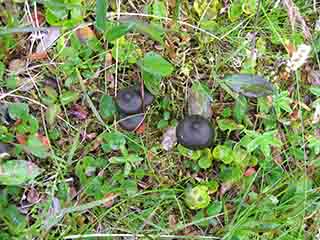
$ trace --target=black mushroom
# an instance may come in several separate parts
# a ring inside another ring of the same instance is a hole
[[[211,147],[213,143],[214,131],[210,122],[205,118],[199,115],[192,115],[186,117],[181,121],[179,123],[176,129],[176,134],[178,143],[190,149],[194,150],[206,148]]]
[[[144,107],[151,105],[154,100],[154,96],[145,88],[144,87],[144,92],[143,101]],[[136,87],[134,88],[135,90],[140,96],[142,98],[141,92],[139,87]]]
[[[126,115],[122,113],[120,113],[120,117],[119,124],[122,129],[129,131],[133,131],[135,130],[143,123],[144,119],[144,115],[143,113],[132,115]]]
[[[142,101],[141,97],[137,91],[135,89],[131,88],[127,88],[119,91],[117,96],[116,99],[116,103],[121,113],[129,114],[133,114],[140,113],[142,110]]]
[[[4,159],[8,159],[6,158],[10,157],[10,146],[8,144],[0,143],[0,160]]]

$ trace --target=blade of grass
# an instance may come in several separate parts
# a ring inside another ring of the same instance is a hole
[[[106,12],[108,5],[109,5],[108,0],[97,0],[96,3],[96,26],[99,31],[103,32],[105,30],[106,16]]]

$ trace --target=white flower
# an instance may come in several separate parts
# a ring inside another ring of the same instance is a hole
[[[305,63],[309,56],[310,50],[311,52],[311,47],[308,45],[302,44],[300,45],[299,45],[297,50],[293,53],[287,64],[287,65],[292,71],[296,71],[299,68]]]

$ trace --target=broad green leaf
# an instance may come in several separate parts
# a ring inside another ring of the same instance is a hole
[[[255,0],[245,0],[242,5],[242,9],[245,14],[250,15],[254,14],[256,13],[257,1]]]
[[[229,18],[232,22],[237,20],[241,16],[242,12],[242,2],[239,0],[234,0],[236,1],[232,1],[231,5],[228,10],[228,16]]]
[[[245,119],[248,112],[248,104],[247,99],[243,96],[241,96],[235,100],[235,104],[234,106],[233,113],[235,120],[239,123],[240,123]]]
[[[174,70],[174,68],[171,63],[170,63],[161,56],[158,54],[154,52],[148,52],[141,61],[137,62],[139,66],[142,70],[154,75],[158,75],[162,77],[166,77],[170,75],[171,75]]]
[[[12,239],[12,234],[17,234],[18,236],[22,236],[25,230],[28,223],[27,222],[27,217],[21,214],[20,210],[13,204],[9,204],[8,206],[1,208],[1,216],[0,218],[5,224],[11,234],[11,238],[10,236],[2,238],[0,234],[0,239],[5,240],[6,240]]]
[[[186,190],[185,195],[185,201],[187,205],[190,209],[199,209],[206,208],[210,203],[210,197],[208,193],[208,187],[203,185],[198,185],[198,186]]]
[[[122,38],[119,39],[119,44],[114,46],[112,49],[112,55],[115,60],[118,55],[118,58],[119,62],[124,63],[134,64],[135,63],[141,58],[142,54],[142,52],[140,48],[135,44],[126,40],[123,36]]]
[[[103,139],[105,144],[102,145],[103,150],[106,152],[115,151],[119,150],[126,144],[126,140],[124,136],[121,133],[114,131],[106,133],[103,135]]]
[[[234,165],[232,166],[223,166],[222,165],[221,170],[219,175],[223,182],[234,183],[240,181],[243,174],[243,172],[239,166]]]
[[[57,117],[61,110],[60,105],[56,104],[51,104],[48,108],[46,112],[46,120],[49,126],[53,126],[54,123]]]
[[[318,97],[320,96],[320,86],[311,86],[309,89],[311,93]]]
[[[69,91],[65,91],[65,93],[64,91],[60,97],[60,100],[61,104],[66,105],[71,104],[69,103],[73,103],[77,101],[79,97],[79,94],[77,92]]]
[[[215,19],[217,16],[219,12],[221,5],[219,0],[195,0],[193,4],[193,7],[195,11],[198,15],[200,17],[204,16],[207,19]]]
[[[234,121],[231,119],[220,119],[218,120],[217,121],[218,125],[221,130],[223,131],[227,131],[227,130],[231,132],[232,131],[236,130],[240,130],[244,128],[244,126],[240,124],[238,124]]]
[[[116,113],[116,107],[112,97],[107,95],[105,95],[101,97],[99,107],[99,111],[102,118],[109,120],[113,118],[113,117]]]
[[[214,216],[220,213],[223,209],[223,203],[221,201],[215,200],[214,202],[209,205],[207,211],[209,216]]]
[[[154,23],[150,23],[150,24],[143,22],[136,22],[136,23],[134,27],[136,31],[147,35],[153,40],[157,41],[162,44],[164,43],[163,39],[165,31],[162,27],[161,25]]]
[[[0,184],[7,185],[20,185],[32,180],[36,177],[41,173],[41,169],[38,166],[31,162],[23,160],[8,160],[0,165]]]
[[[166,17],[167,15],[167,10],[164,2],[160,0],[155,0],[152,6],[153,10],[153,15],[161,17]]]
[[[29,108],[28,104],[22,103],[12,103],[8,105],[8,110],[9,114],[12,119],[16,119],[27,120],[27,119],[29,115]]]
[[[106,32],[105,36],[108,41],[113,41],[123,36],[127,33],[134,27],[135,23],[133,22],[130,22],[126,23],[121,23],[112,27]]]
[[[35,156],[39,158],[44,158],[48,157],[48,149],[40,140],[37,136],[33,135],[28,138],[26,146],[26,150],[33,154]]]
[[[217,145],[214,149],[212,153],[213,158],[217,160],[221,161],[226,164],[230,164],[230,163],[234,162],[236,157],[231,147],[224,145]]]
[[[233,74],[235,75],[230,75],[225,77],[223,81],[226,84],[234,91],[248,97],[259,97],[273,95],[274,91],[274,88],[272,84],[262,77],[257,75],[247,74]]]
[[[98,30],[103,31],[105,29],[106,17],[106,13],[108,6],[108,0],[97,0],[96,3],[96,26]]]
[[[205,150],[201,151],[201,156],[198,162],[199,167],[203,169],[208,169],[210,166],[211,168],[213,157],[210,149],[203,149]]]
[[[142,75],[144,82],[145,87],[155,96],[161,95],[160,94],[161,77],[159,75],[155,75],[145,71],[143,71]]]

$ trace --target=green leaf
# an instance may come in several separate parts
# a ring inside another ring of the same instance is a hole
[[[161,56],[158,54],[154,52],[150,52],[146,54],[142,60],[138,62],[139,67],[144,71],[154,75],[158,75],[162,77],[166,77],[170,75],[171,75],[174,70],[174,68],[171,63],[170,63]]]
[[[4,163],[0,164],[0,183],[4,185],[20,185],[32,180],[36,177],[41,173],[41,169],[38,166],[31,162],[23,160],[9,160]]]
[[[47,147],[43,144],[37,136],[33,135],[28,138],[26,146],[26,150],[33,154],[35,156],[39,158],[44,158],[48,157],[48,151]]]
[[[209,205],[210,201],[210,197],[208,193],[208,187],[203,185],[198,185],[198,186],[186,190],[185,195],[185,201],[187,205],[190,209],[200,209],[205,208]]]
[[[211,168],[213,157],[210,149],[203,149],[205,150],[201,151],[201,156],[198,162],[199,167],[203,169],[208,169],[210,166]]]
[[[150,24],[143,22],[136,22],[135,26],[134,27],[136,31],[144,34],[148,35],[152,40],[157,41],[163,45],[164,43],[163,39],[165,31],[162,27],[162,26],[156,23],[150,23]]]
[[[220,213],[223,209],[223,205],[221,201],[215,200],[217,201],[215,201],[209,205],[207,210],[208,216],[214,216]]]
[[[223,166],[221,167],[220,176],[223,182],[234,183],[240,181],[243,174],[243,173],[240,167],[238,166]]]
[[[119,39],[119,42],[118,47],[116,44],[112,49],[112,55],[115,60],[117,56],[118,53],[118,58],[119,62],[124,63],[134,64],[135,63],[141,58],[142,54],[142,52],[140,48],[135,44],[131,42],[129,42],[123,37]]]
[[[108,41],[113,41],[123,36],[127,33],[134,27],[135,23],[133,22],[129,22],[127,23],[123,23],[116,25],[112,27],[106,32],[105,36]]]
[[[16,234],[20,236],[22,236],[24,231],[26,230],[25,228],[27,225],[27,220],[26,216],[22,215],[19,210],[14,204],[9,204],[11,205],[4,207],[6,208],[1,208],[1,215],[0,219],[5,222],[6,227],[8,227],[10,233],[15,235]],[[12,239],[12,235],[7,238],[3,238],[0,234],[0,239],[5,240],[7,240]]]
[[[103,31],[105,28],[106,17],[106,13],[108,5],[108,0],[97,0],[96,3],[96,26],[99,31]]]
[[[153,15],[161,17],[166,17],[167,15],[167,10],[165,5],[163,1],[157,0],[155,0],[155,1],[152,6],[153,8]]]
[[[213,158],[217,160],[219,160],[226,164],[228,164],[232,163],[235,159],[236,155],[235,157],[233,150],[229,146],[223,145],[217,145],[214,149],[212,153]]]
[[[240,130],[244,128],[244,126],[240,124],[238,124],[234,121],[230,119],[221,119],[217,120],[218,125],[221,130],[224,131],[228,130],[229,131]]]
[[[29,108],[28,104],[22,103],[11,103],[10,105],[9,103],[8,110],[9,114],[12,119],[16,119],[27,120],[27,119],[29,115]]]
[[[242,4],[240,0],[234,0],[236,1],[232,1],[232,3],[230,7],[229,8],[228,12],[228,16],[230,20],[231,22],[232,20],[232,22],[237,20],[241,16],[242,12]]]
[[[126,140],[124,136],[120,133],[116,131],[112,131],[112,132],[105,133],[103,136],[103,141],[104,139],[105,144],[102,145],[103,150],[106,152],[115,151],[119,150],[126,144]]]
[[[318,97],[320,96],[320,86],[311,86],[309,89],[311,93]]]
[[[77,92],[69,91],[65,91],[65,93],[64,91],[60,97],[60,101],[62,105],[67,105],[71,103],[73,103],[77,101],[79,97],[79,94]]]
[[[54,123],[57,117],[61,110],[60,105],[55,104],[51,104],[48,108],[46,112],[46,120],[49,126],[53,126]]]
[[[215,19],[217,16],[219,12],[221,5],[219,0],[195,0],[193,4],[193,8],[200,18],[201,17],[202,17],[204,13],[207,19]]]
[[[246,118],[248,111],[248,104],[247,100],[244,96],[240,96],[240,97],[236,99],[234,107],[233,112],[234,117],[238,123],[240,123]]]
[[[102,118],[109,120],[113,118],[113,117],[116,113],[117,109],[112,97],[107,95],[105,95],[101,97],[99,107],[99,111]]]
[[[235,75],[230,75],[225,77],[223,81],[225,83],[234,91],[248,97],[259,97],[273,95],[274,91],[274,88],[272,84],[262,77],[257,75],[247,74],[233,74]]]
[[[160,95],[161,77],[159,75],[155,75],[145,71],[142,72],[142,77],[144,81],[145,86],[149,91],[151,93],[155,96],[156,96]]]

